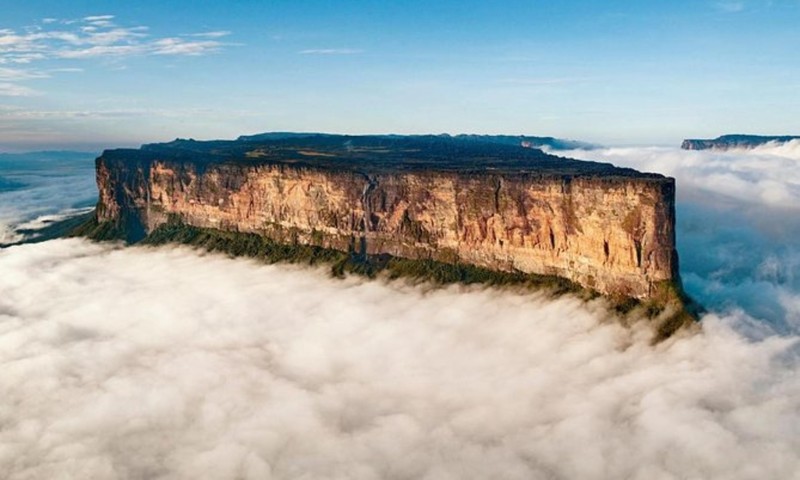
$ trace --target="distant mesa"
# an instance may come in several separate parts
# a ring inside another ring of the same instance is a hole
[[[685,139],[680,147],[685,150],[719,150],[742,149],[750,149],[772,143],[777,144],[781,144],[796,140],[800,140],[800,136],[770,136],[739,134],[731,134],[718,137],[715,139]]]

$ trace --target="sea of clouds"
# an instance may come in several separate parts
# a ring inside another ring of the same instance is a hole
[[[0,153],[0,246],[25,240],[26,236],[18,231],[41,228],[52,222],[80,213],[89,211],[97,200],[97,189],[94,173],[94,162],[95,154],[78,152],[35,152],[19,154]]]
[[[0,470],[6,478],[350,478],[667,479],[672,478],[783,479],[800,477],[800,287],[797,276],[800,155],[794,145],[749,152],[687,152],[674,149],[640,148],[573,151],[569,155],[666,173],[678,178],[678,232],[686,287],[711,310],[697,335],[684,334],[653,347],[645,324],[626,328],[611,320],[601,300],[586,304],[573,298],[464,287],[434,289],[359,279],[333,280],[322,270],[261,264],[178,248],[129,248],[74,239],[0,248]],[[83,195],[65,187],[63,199]]]
[[[44,226],[48,223],[68,216],[87,211],[93,206],[97,198],[97,193],[94,170],[94,154],[74,152],[37,152],[21,154],[0,154],[0,246],[24,240],[26,236],[17,231],[23,229],[33,229]]]

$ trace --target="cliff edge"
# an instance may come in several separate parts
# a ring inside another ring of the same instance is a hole
[[[675,179],[600,163],[579,161],[548,155],[537,149],[439,136],[389,137],[379,136],[299,135],[288,138],[200,142],[189,140],[107,151],[96,160],[99,198],[95,228],[136,243],[166,225],[177,223],[197,228],[256,235],[282,243],[313,246],[338,251],[481,267],[494,271],[560,277],[605,295],[643,299],[655,298],[668,286],[679,286],[677,255],[675,245]]]

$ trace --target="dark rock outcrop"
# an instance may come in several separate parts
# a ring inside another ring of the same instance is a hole
[[[719,136],[715,139],[685,139],[680,147],[685,150],[705,150],[709,149],[718,150],[741,149],[750,149],[770,143],[780,144],[795,140],[800,140],[800,136],[768,136],[737,134]]]

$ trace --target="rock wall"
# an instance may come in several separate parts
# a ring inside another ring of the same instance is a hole
[[[652,295],[660,282],[677,280],[677,256],[675,252],[674,179],[659,177],[571,176],[422,171],[366,174],[351,170],[342,171],[285,164],[246,165],[233,163],[206,164],[188,161],[103,156],[96,161],[100,199],[97,211],[98,222],[116,222],[124,227],[130,240],[138,240],[175,215],[190,225],[234,231],[258,233],[282,241],[309,244],[343,250],[354,249],[373,254],[384,253],[407,258],[429,258],[446,262],[459,261],[498,270],[562,276],[604,294],[646,298]]]

